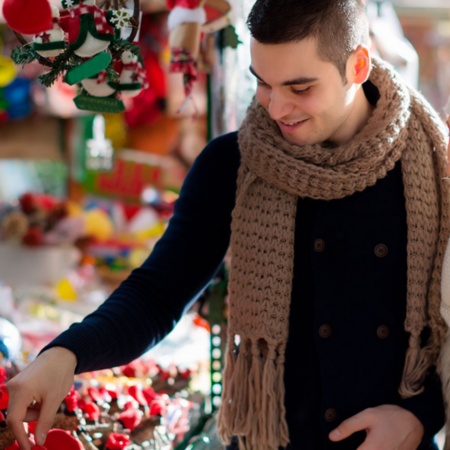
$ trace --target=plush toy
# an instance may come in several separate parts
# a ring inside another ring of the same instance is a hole
[[[115,29],[107,22],[107,12],[96,6],[95,0],[62,0],[62,5],[66,10],[61,17],[61,25],[67,33],[68,43],[69,49],[76,55],[85,59],[82,63],[66,72],[64,79],[68,84],[72,85],[80,82],[84,79],[92,77],[108,67],[111,61],[112,57],[110,53],[106,52],[114,36]]]
[[[121,60],[122,63],[120,69],[119,77],[120,81],[116,88],[125,96],[130,97],[134,97],[140,93],[144,89],[148,87],[146,72],[137,55],[128,50],[127,50],[122,53]]]
[[[102,70],[97,74],[92,77],[81,80],[81,84],[84,89],[91,95],[97,97],[108,97],[116,93],[116,88],[114,87],[108,82],[106,70]]]
[[[114,36],[114,28],[108,23],[105,11],[96,6],[95,0],[62,0],[62,6],[69,11],[69,15],[64,17],[65,28],[68,33],[69,46],[76,55],[84,58],[91,57],[106,50],[109,46]]]
[[[65,34],[59,24],[60,16],[59,9],[55,5],[51,5],[52,19],[53,24],[52,28],[35,35],[33,38],[33,49],[39,54],[44,57],[54,57],[63,52],[65,48],[65,41],[64,43]]]

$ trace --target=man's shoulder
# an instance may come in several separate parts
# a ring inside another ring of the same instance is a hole
[[[238,131],[227,133],[214,138],[209,142],[200,154],[197,161],[202,164],[215,165],[220,165],[224,167],[234,168],[239,166],[240,156],[238,142]]]

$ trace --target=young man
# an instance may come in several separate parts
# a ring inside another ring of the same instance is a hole
[[[367,20],[361,0],[257,0],[247,21],[253,37],[251,70],[258,82],[256,97],[239,132],[226,135],[212,141],[197,159],[186,180],[168,229],[144,265],[134,271],[99,309],[55,339],[36,360],[8,384],[10,399],[8,421],[23,449],[30,449],[21,421],[39,418],[35,437],[41,445],[58,406],[72,384],[73,373],[125,364],[166,336],[190,302],[214,274],[231,243],[229,337],[222,406],[218,421],[219,433],[226,442],[238,442],[243,450],[275,450],[281,447],[299,450],[336,449],[433,449],[433,436],[444,424],[444,409],[440,382],[435,370],[446,327],[439,313],[441,261],[449,234],[449,188],[442,182],[446,160],[444,125],[421,96],[404,85],[387,65],[370,57]]]

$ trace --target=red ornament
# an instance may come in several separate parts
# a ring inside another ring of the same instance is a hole
[[[25,34],[37,34],[52,29],[52,14],[50,4],[48,0],[4,0],[3,7],[3,15],[9,27],[17,32]]]
[[[123,426],[127,429],[132,430],[140,423],[143,417],[144,413],[140,410],[132,409],[128,409],[128,410],[121,412],[118,417],[118,420],[122,422]]]
[[[109,450],[121,450],[125,449],[130,442],[130,440],[128,436],[123,434],[115,433],[111,433],[108,438],[105,448]]]
[[[78,406],[79,394],[73,389],[71,389],[67,396],[66,396],[64,400],[66,408],[68,412],[75,412]]]
[[[140,406],[144,406],[148,405],[146,398],[145,398],[140,387],[136,385],[130,385],[128,389],[128,394],[136,400]]]
[[[32,450],[84,450],[82,443],[68,432],[64,430],[60,429],[51,429],[48,433],[45,441],[44,446],[38,446],[36,445],[32,447]]]

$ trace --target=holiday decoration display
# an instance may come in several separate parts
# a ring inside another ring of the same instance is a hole
[[[122,53],[119,79],[119,83],[116,88],[125,96],[134,97],[140,93],[144,89],[148,87],[146,79],[146,73],[142,63],[139,59],[137,55],[128,50],[127,50]]]
[[[186,100],[190,98],[194,83],[198,78],[197,68],[201,42],[203,34],[211,33],[226,27],[230,24],[227,14],[231,8],[229,3],[224,0],[167,0],[167,6],[170,11],[168,19],[169,39],[171,50],[170,73],[183,73],[183,78]]]
[[[68,201],[59,199],[47,194],[43,194],[28,192],[19,197],[17,207],[12,208],[8,205],[4,206],[5,212],[1,215],[0,228],[0,241],[16,244],[22,244],[29,247],[38,247],[44,245],[54,245],[73,244],[81,237],[85,234],[85,222],[78,217],[69,215]]]
[[[117,113],[126,110],[120,95],[134,96],[147,87],[146,74],[141,61],[139,47],[133,44],[139,25],[139,0],[134,0],[133,16],[125,7],[125,2],[105,1],[98,7],[95,0],[62,0],[60,13],[58,8],[50,9],[50,22],[33,32],[34,36],[30,44],[21,34],[15,33],[22,45],[14,49],[11,55],[15,64],[24,65],[36,60],[42,65],[48,67],[49,71],[39,77],[42,84],[49,87],[61,76],[68,85],[76,85],[80,87],[80,93],[73,100],[78,109],[99,112]],[[127,82],[121,82],[120,74],[114,69],[118,62],[123,66],[128,65],[123,75]],[[7,16],[7,24],[14,28],[16,9]],[[124,30],[132,28],[126,39],[122,38]],[[130,61],[124,64],[122,55],[125,51]]]
[[[77,377],[75,384],[61,404],[51,428],[42,447],[34,445],[32,450],[142,450],[146,449],[161,450],[173,450],[186,437],[192,428],[198,426],[202,415],[201,410],[204,400],[202,395],[192,393],[189,387],[193,373],[173,366],[167,369],[161,367],[152,360],[138,360],[128,365],[110,370],[91,373]],[[10,378],[5,369],[0,366],[0,449],[10,450],[18,448],[13,435],[5,420],[9,399],[4,383]],[[28,429],[30,441],[34,442],[34,434],[35,423],[30,423]],[[174,389],[174,383],[178,386],[178,390]]]

